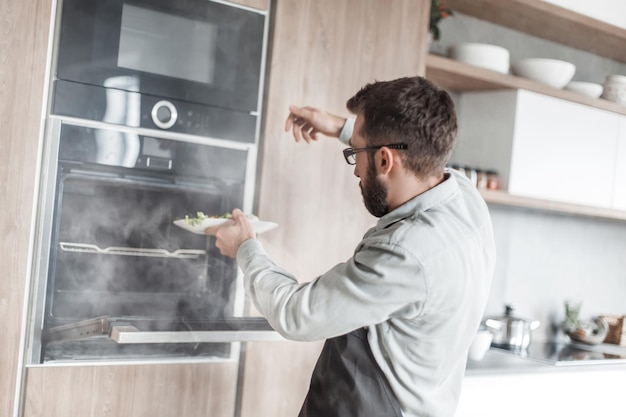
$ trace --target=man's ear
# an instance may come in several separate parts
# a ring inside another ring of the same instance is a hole
[[[391,149],[384,147],[379,150],[377,157],[375,158],[377,166],[378,174],[388,174],[391,169],[396,162],[394,158],[394,153]]]

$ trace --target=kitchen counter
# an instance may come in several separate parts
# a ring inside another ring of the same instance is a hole
[[[478,361],[468,360],[466,371],[466,375],[506,373],[517,373],[547,371],[566,368],[575,368],[579,369],[605,367],[612,365],[626,370],[626,348],[613,345],[602,344],[594,346],[579,344],[570,344],[538,341],[532,343],[526,351],[516,352],[495,348],[491,348],[482,360]]]
[[[606,416],[622,416],[626,414],[623,398],[623,385],[626,380],[626,349],[611,345],[587,346],[547,343],[533,341],[530,349],[524,355],[492,347],[481,361],[468,361],[460,399],[455,417],[494,417],[563,416],[573,417]]]

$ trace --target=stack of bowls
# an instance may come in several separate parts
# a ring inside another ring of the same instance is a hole
[[[607,100],[615,102],[622,105],[626,105],[626,76],[622,75],[610,75],[606,77],[606,78],[602,95],[601,97]]]

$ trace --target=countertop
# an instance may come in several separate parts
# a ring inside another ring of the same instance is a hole
[[[481,361],[467,360],[466,375],[473,375],[505,373],[546,372],[557,370],[571,369],[582,370],[588,369],[596,370],[600,368],[614,367],[626,370],[626,348],[614,345],[602,344],[593,346],[589,345],[538,341],[532,343],[527,350],[516,352],[492,347]]]

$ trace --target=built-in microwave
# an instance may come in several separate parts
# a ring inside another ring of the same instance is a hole
[[[65,0],[62,4],[56,77],[60,80],[110,88],[244,112],[256,113],[258,108],[266,25],[266,13],[232,3],[209,0]],[[171,111],[166,106],[161,111]]]

